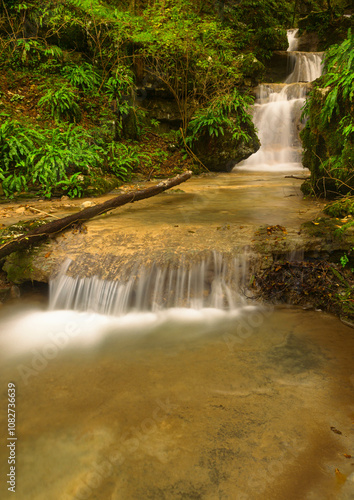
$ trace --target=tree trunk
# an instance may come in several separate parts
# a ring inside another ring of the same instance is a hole
[[[0,247],[0,260],[13,252],[27,248],[32,245],[40,242],[52,235],[69,228],[74,224],[81,223],[94,217],[116,208],[125,204],[130,203],[151,197],[182,183],[189,179],[192,175],[192,171],[188,171],[171,179],[161,182],[154,186],[138,191],[129,192],[109,200],[93,207],[90,207],[74,214],[52,221],[25,234]]]

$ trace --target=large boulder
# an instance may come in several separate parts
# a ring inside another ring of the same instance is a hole
[[[233,138],[231,127],[224,128],[224,135],[220,134],[218,136],[210,135],[205,131],[193,145],[193,151],[197,156],[210,171],[219,172],[230,172],[235,165],[241,161],[246,159],[260,149],[260,142],[258,138],[253,125],[243,124],[244,131],[250,136],[248,141],[241,138],[237,139]]]

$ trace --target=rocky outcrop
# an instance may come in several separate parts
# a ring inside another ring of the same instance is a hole
[[[265,75],[265,81],[273,83],[279,83],[284,82],[288,75],[289,69],[288,67],[289,63],[288,55],[290,54],[286,51],[274,51],[272,56],[267,63]]]
[[[215,172],[230,172],[235,165],[241,161],[246,159],[260,149],[260,142],[258,138],[253,125],[244,124],[244,131],[249,135],[250,139],[246,142],[243,138],[237,139],[233,138],[231,128],[224,128],[224,135],[215,136],[211,136],[206,132],[196,141],[193,147],[193,151],[208,169]]]
[[[346,38],[348,29],[353,29],[354,18],[349,14],[338,17],[327,11],[320,12],[313,12],[299,20],[298,24],[300,37],[298,51],[323,51],[334,44],[338,44]]]
[[[319,39],[318,33],[314,32],[309,32],[305,31],[299,38],[298,36],[298,42],[297,49],[298,51],[307,52],[317,52],[318,50],[320,40]]]

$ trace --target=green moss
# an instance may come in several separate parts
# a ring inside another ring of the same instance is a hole
[[[19,222],[10,226],[0,229],[0,245],[10,242],[13,239],[27,232],[43,225],[47,223],[47,221],[39,219],[37,220],[23,221],[19,221]]]
[[[9,281],[15,284],[19,284],[31,280],[31,274],[33,270],[33,251],[24,250],[12,253],[7,259],[2,269],[7,273],[7,277]]]
[[[324,210],[325,213],[333,217],[342,217],[350,215],[354,216],[354,196],[349,196],[333,202],[327,205]]]
[[[88,185],[84,190],[84,196],[99,196],[106,193],[111,191],[116,188],[122,183],[115,177],[96,177],[94,185]]]
[[[328,240],[332,240],[336,237],[334,232],[338,229],[339,223],[339,219],[323,218],[319,218],[312,221],[305,222],[301,227],[303,229],[311,236],[316,237],[320,237],[325,238],[328,242]]]

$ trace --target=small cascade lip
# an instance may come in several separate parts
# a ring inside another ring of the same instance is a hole
[[[215,251],[194,261],[186,262],[167,262],[163,264],[152,263],[148,265],[141,261],[134,269],[128,270],[123,266],[115,280],[105,280],[96,276],[90,277],[73,277],[67,274],[71,263],[64,262],[63,269],[50,283],[50,300],[49,309],[54,310],[62,309],[67,310],[90,311],[97,313],[118,316],[123,316],[131,311],[140,312],[150,311],[154,313],[163,310],[182,308],[194,310],[210,309],[233,310],[246,302],[242,292],[246,284],[248,272],[248,258],[243,254],[237,257],[226,256]]]
[[[293,51],[286,51],[290,54],[289,55],[293,54],[310,55],[308,56],[312,55],[323,56],[325,53],[325,51],[314,51],[310,52],[306,51],[299,51],[295,50]]]

